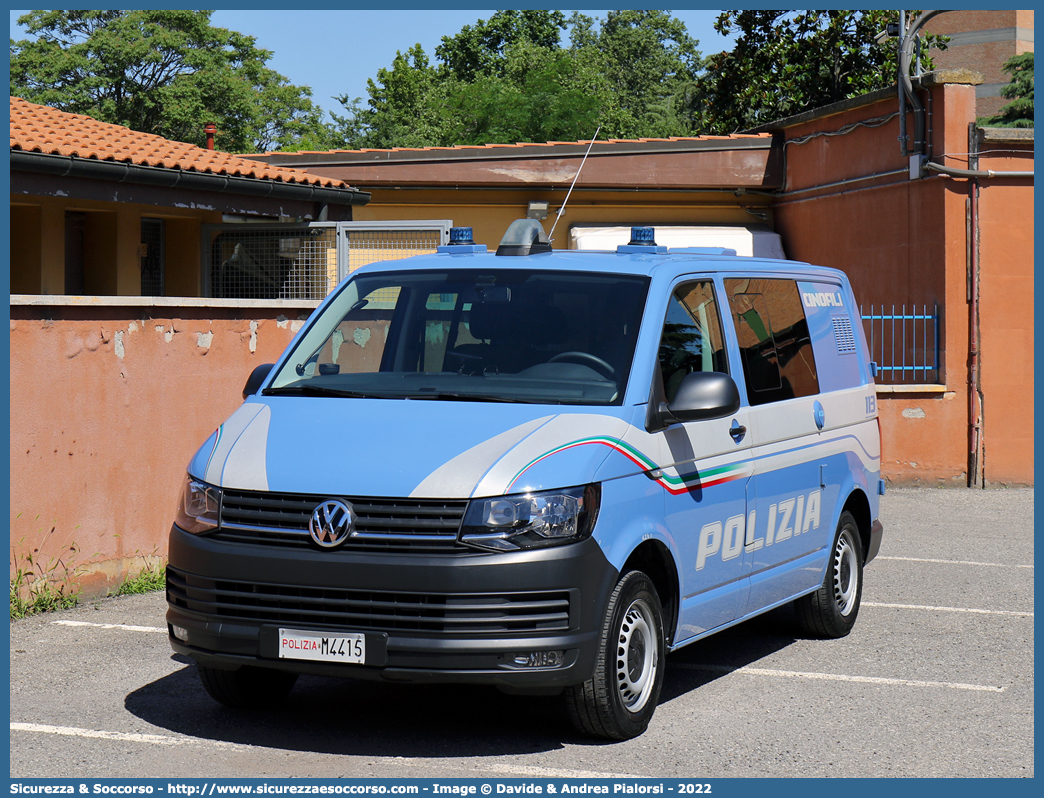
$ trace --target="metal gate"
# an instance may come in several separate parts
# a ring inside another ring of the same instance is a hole
[[[345,277],[357,268],[371,262],[393,260],[420,254],[433,253],[439,245],[448,242],[451,219],[384,222],[232,223],[202,226],[203,295],[207,297],[249,299],[322,299]]]

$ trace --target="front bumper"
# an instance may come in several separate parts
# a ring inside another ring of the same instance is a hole
[[[571,545],[514,553],[448,552],[444,554],[383,553],[279,548],[228,542],[192,535],[175,526],[171,529],[167,586],[168,631],[173,649],[210,667],[229,668],[250,665],[307,673],[400,681],[485,683],[520,689],[561,687],[584,682],[593,672],[604,611],[618,576],[593,538]],[[355,665],[282,659],[278,656],[278,629],[365,633],[366,665]],[[558,666],[521,666],[515,663],[516,655],[549,651],[565,652]]]

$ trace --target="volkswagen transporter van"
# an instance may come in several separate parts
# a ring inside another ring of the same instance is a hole
[[[574,723],[588,734],[622,740],[644,732],[658,702],[667,653],[791,601],[807,634],[835,638],[849,634],[859,611],[863,569],[880,547],[880,436],[872,371],[855,300],[843,272],[796,262],[737,257],[728,249],[667,249],[654,243],[652,228],[635,228],[633,241],[611,253],[552,251],[537,221],[515,222],[495,254],[471,242],[470,228],[457,228],[437,253],[361,267],[324,300],[276,364],[255,369],[244,391],[245,402],[192,457],[170,538],[167,623],[172,647],[196,661],[204,687],[219,703],[256,707],[285,696],[300,673],[420,683],[482,683],[517,693],[562,693]]]

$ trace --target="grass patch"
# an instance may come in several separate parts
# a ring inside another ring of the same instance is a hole
[[[115,596],[141,594],[159,591],[165,589],[165,568],[162,562],[148,564],[136,575],[127,579],[116,588],[109,591],[108,596]]]
[[[68,564],[77,550],[75,542],[60,556],[43,563],[37,561],[38,550],[20,556],[12,550],[13,575],[10,579],[10,618],[18,619],[45,612],[73,608],[79,603],[80,590],[72,584],[76,569]]]

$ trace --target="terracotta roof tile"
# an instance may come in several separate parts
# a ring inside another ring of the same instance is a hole
[[[456,145],[445,147],[436,146],[420,147],[366,148],[356,150],[328,150],[323,154],[331,154],[353,152],[370,152],[375,153],[436,151],[457,150],[533,148],[548,148],[565,145],[590,145],[590,139],[573,141],[527,142],[486,144],[478,145]],[[764,133],[754,134],[733,134],[718,136],[701,136],[625,139],[598,139],[597,144],[627,144],[660,142],[712,141],[710,140],[729,141],[770,138],[772,134]],[[264,153],[264,155],[298,155],[307,153],[299,152],[280,151],[276,153]]]
[[[333,188],[349,187],[344,181],[314,175],[302,170],[278,167],[234,155],[169,140],[159,136],[131,130],[122,126],[100,122],[88,116],[65,112],[12,97],[10,101],[10,149],[147,166]]]

